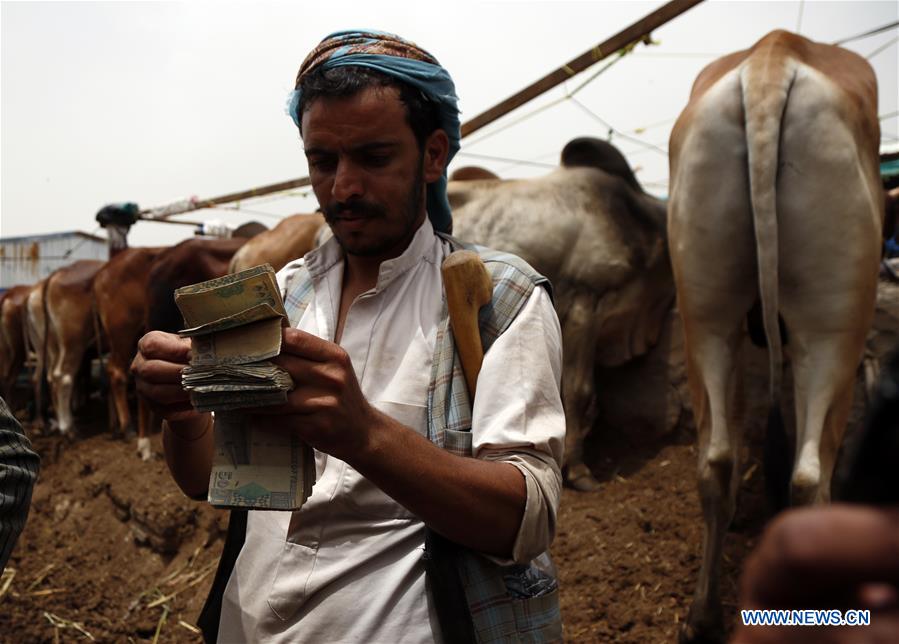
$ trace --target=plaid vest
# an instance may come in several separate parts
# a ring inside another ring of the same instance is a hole
[[[429,589],[432,593],[446,644],[467,641],[483,643],[562,641],[562,629],[556,573],[547,552],[527,565],[501,566],[470,550],[451,543],[429,530],[426,534],[425,558]],[[472,407],[459,357],[456,351],[444,296],[427,397],[428,421],[428,438],[438,446],[462,457],[472,457],[471,418]],[[549,281],[517,256],[461,242],[448,235],[436,233],[450,244],[453,251],[463,249],[476,251],[483,260],[494,285],[492,301],[479,311],[479,327],[482,344],[485,353],[501,333],[505,331],[520,311],[535,287],[542,286],[552,293]],[[291,325],[295,327],[313,298],[312,279],[303,265],[289,276],[285,291],[285,306]]]

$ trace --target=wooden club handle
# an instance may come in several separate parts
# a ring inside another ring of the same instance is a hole
[[[480,308],[491,301],[493,289],[492,282],[483,262],[477,253],[469,250],[460,250],[449,255],[442,264],[442,272],[449,316],[456,348],[459,354],[470,396],[473,401],[475,395],[476,383],[483,359],[483,353],[478,324],[478,313]]]

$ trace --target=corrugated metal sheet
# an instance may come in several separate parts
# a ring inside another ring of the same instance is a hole
[[[0,290],[19,284],[32,284],[50,275],[54,270],[80,259],[108,259],[107,243],[104,238],[78,231],[72,231],[40,235],[0,238]]]

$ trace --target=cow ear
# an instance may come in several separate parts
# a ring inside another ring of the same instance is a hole
[[[446,132],[442,129],[438,128],[428,136],[424,144],[423,165],[422,171],[426,183],[430,183],[437,180],[444,174],[446,167],[449,148],[449,141]]]

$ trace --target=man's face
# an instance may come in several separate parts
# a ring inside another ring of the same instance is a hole
[[[350,97],[316,99],[302,114],[302,134],[313,190],[335,236],[347,254],[383,260],[398,256],[403,252],[425,217],[424,184],[442,174],[442,160],[437,176],[428,143],[423,154],[406,119],[406,110],[395,88],[379,87],[366,89]]]

